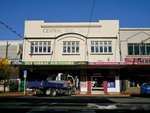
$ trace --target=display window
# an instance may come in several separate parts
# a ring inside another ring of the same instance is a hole
[[[108,88],[115,88],[116,87],[115,82],[115,76],[108,76],[107,80],[107,84]]]

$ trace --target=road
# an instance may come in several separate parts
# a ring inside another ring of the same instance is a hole
[[[41,97],[31,96],[29,97],[0,97],[0,113],[5,113],[9,112],[9,113],[13,111],[13,113],[70,113],[98,113],[99,111],[107,113],[125,113],[129,111],[135,113],[135,111],[139,111],[142,113],[149,113],[150,111],[150,98],[139,97],[121,98],[116,98],[96,97],[64,97],[66,96],[58,97]]]

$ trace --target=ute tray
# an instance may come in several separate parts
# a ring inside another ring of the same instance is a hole
[[[45,81],[41,82],[26,82],[26,87],[47,87],[51,88],[49,87],[62,88],[68,88],[64,86],[67,86],[63,84],[65,83],[63,83],[49,82],[43,82]]]

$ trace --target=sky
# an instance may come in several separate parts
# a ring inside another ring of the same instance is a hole
[[[25,20],[43,20],[46,22],[91,22],[97,22],[100,20],[119,20],[120,28],[150,28],[150,0],[0,0],[0,22],[3,22],[4,24],[0,23],[0,40],[22,40],[20,39],[24,37],[24,24]],[[6,25],[8,26],[6,29]]]

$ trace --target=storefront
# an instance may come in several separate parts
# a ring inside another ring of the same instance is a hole
[[[126,76],[125,79],[126,80],[125,85],[126,89],[125,87],[126,90],[124,91],[129,92],[140,92],[140,86],[144,83],[150,82],[150,70],[149,72],[150,64],[150,58],[125,58],[125,62],[127,66],[126,67],[124,70],[124,72],[122,73],[125,73],[120,75],[122,76]]]
[[[109,93],[120,92],[120,87],[119,72],[119,68],[123,68],[121,67],[125,66],[124,62],[89,62],[88,65],[88,69],[84,70],[81,71],[80,78],[80,89],[81,93],[89,93],[94,94]]]

